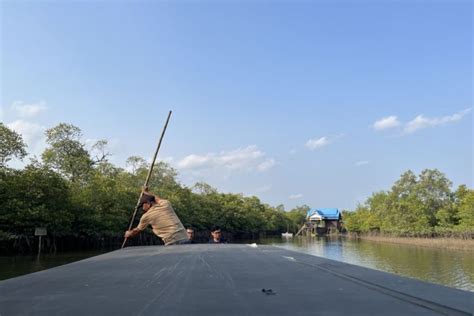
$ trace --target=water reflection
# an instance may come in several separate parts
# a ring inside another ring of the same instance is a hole
[[[315,237],[311,238],[296,238],[292,240],[270,239],[262,242],[288,249],[362,266],[444,285],[474,292],[474,252],[459,251],[444,249],[420,247],[360,240],[352,240],[341,237]]]
[[[70,252],[53,255],[49,254],[41,255],[40,259],[35,256],[0,256],[0,280],[3,280],[21,275],[35,272],[80,260],[103,253],[105,251],[83,251],[81,252]]]

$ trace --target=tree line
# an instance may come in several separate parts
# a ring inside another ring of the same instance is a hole
[[[22,169],[9,168],[7,164],[13,158],[23,159],[27,154],[26,146],[19,134],[0,123],[0,249],[4,251],[31,251],[35,246],[34,231],[36,227],[47,227],[46,247],[60,250],[86,246],[120,245],[124,231],[128,225],[143,183],[150,166],[143,157],[133,156],[127,159],[127,169],[115,166],[108,161],[107,142],[102,139],[89,148],[81,139],[82,131],[74,125],[62,123],[45,131],[47,146],[40,159],[33,159]],[[189,187],[178,182],[176,170],[164,162],[157,162],[154,167],[149,186],[153,192],[169,200],[185,226],[193,226],[203,239],[213,224],[220,225],[230,239],[256,238],[262,234],[275,235],[287,230],[296,230],[304,220],[308,206],[300,206],[287,213],[282,205],[275,207],[262,203],[256,196],[246,197],[241,194],[221,193],[206,183],[198,183]],[[144,234],[134,243],[145,243],[158,241],[150,234]]]
[[[420,236],[424,237],[439,236],[452,236],[470,238],[474,237],[474,190],[470,189],[465,185],[461,185],[455,190],[451,191],[452,183],[443,173],[436,169],[425,169],[417,176],[411,171],[406,171],[395,183],[390,190],[373,193],[364,203],[358,206],[354,212],[344,212],[344,224],[347,231],[356,233],[373,234],[381,233],[399,236]]]
[[[19,134],[0,123],[0,251],[29,252],[35,248],[34,231],[36,227],[45,227],[48,231],[46,246],[51,250],[60,250],[102,246],[115,247],[121,244],[123,232],[127,228],[141,188],[150,166],[143,157],[133,156],[126,160],[127,169],[114,166],[108,159],[107,142],[101,139],[88,149],[82,139],[81,129],[71,124],[62,123],[45,131],[47,147],[41,155],[41,159],[33,159],[22,169],[8,168],[8,162],[14,158],[23,159],[27,154],[27,146]],[[405,172],[389,191],[375,192],[353,212],[343,211],[344,230],[355,233],[385,233],[406,236],[457,235],[472,237],[474,229],[474,191],[462,185],[452,192],[452,183],[438,170],[426,169],[417,176],[411,171]],[[188,187],[177,181],[178,172],[165,162],[158,162],[154,167],[149,186],[153,192],[169,200],[185,226],[193,226],[201,238],[206,238],[209,228],[215,224],[221,226],[231,239],[253,239],[263,235],[275,235],[288,230],[295,233],[303,225],[309,206],[303,205],[286,212],[283,205],[273,206],[263,203],[256,196],[246,197],[241,194],[222,193],[204,182]],[[156,243],[157,239],[151,234],[142,234],[135,243]]]

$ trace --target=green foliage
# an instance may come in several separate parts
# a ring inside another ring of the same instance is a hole
[[[0,173],[1,180],[0,193],[0,231],[8,232],[15,235],[31,235],[36,227],[47,227],[50,234],[55,235],[67,234],[71,232],[71,226],[73,217],[71,211],[71,195],[66,181],[59,175],[53,171],[45,167],[39,168],[31,165],[20,171],[4,170]]]
[[[422,171],[417,182],[415,194],[417,195],[417,199],[422,203],[424,214],[429,222],[429,226],[434,227],[437,223],[436,215],[441,210],[447,210],[454,200],[450,188],[453,184],[439,171],[435,169],[433,170],[427,169]]]
[[[84,144],[79,141],[82,135],[80,128],[70,124],[61,123],[55,127],[47,130],[45,132],[49,146],[42,154],[42,159],[45,164],[63,175],[73,182],[86,179],[92,169],[93,162],[88,151],[86,149]]]
[[[474,190],[468,190],[462,197],[459,202],[459,228],[463,231],[474,232]]]
[[[144,158],[134,156],[127,159],[127,170],[118,168],[107,161],[106,141],[99,141],[88,150],[82,142],[80,128],[63,123],[46,131],[48,146],[42,156],[44,164],[38,162],[32,163],[22,170],[0,168],[0,240],[7,240],[12,236],[32,236],[35,227],[47,227],[49,234],[54,236],[85,237],[98,239],[106,237],[121,237],[127,226],[150,167]],[[418,235],[436,232],[474,232],[474,191],[462,185],[454,192],[450,191],[451,183],[440,171],[426,169],[418,177],[411,171],[404,172],[389,191],[376,192],[353,212],[343,212],[344,227],[349,231],[361,233],[386,232],[402,235]],[[225,194],[205,183],[200,182],[189,188],[177,182],[177,171],[162,161],[154,165],[149,184],[150,190],[170,201],[185,226],[191,225],[199,230],[207,230],[214,224],[220,225],[225,231],[237,234],[257,234],[261,232],[272,234],[288,231],[296,233],[305,221],[309,206],[303,205],[286,212],[283,204],[275,207],[262,203],[256,196],[245,197],[241,194]],[[1,168],[12,157],[22,158],[26,153],[20,136],[0,124],[2,138],[0,156]]]
[[[363,221],[361,220],[365,211],[361,206],[358,206],[358,207],[355,212],[343,212],[343,216],[344,224],[345,229],[351,232],[356,233],[361,233],[362,231],[362,223]]]
[[[77,227],[76,233],[88,235],[99,235],[112,236],[122,231],[127,224],[127,219],[130,214],[130,210],[134,210],[137,194],[136,190],[131,190],[120,182],[123,171],[108,164],[102,164],[101,167],[93,171],[87,183],[83,185],[72,184],[73,200],[75,208],[75,227]]]
[[[352,213],[345,213],[343,218],[346,229],[351,232],[366,233],[377,231],[405,236],[428,235],[435,233],[441,233],[473,231],[474,224],[473,220],[474,216],[473,203],[469,198],[472,191],[463,186],[453,193],[450,188],[452,184],[440,171],[427,169],[422,171],[418,177],[411,171],[404,172],[388,192],[378,192],[369,197],[364,205],[359,207]]]
[[[73,125],[62,123],[46,131],[48,147],[42,154],[43,163],[35,162],[23,170],[0,169],[2,173],[0,179],[0,228],[1,236],[31,236],[35,227],[42,226],[47,227],[49,234],[56,236],[88,237],[97,239],[112,236],[122,236],[135,206],[142,186],[151,166],[142,157],[134,156],[127,160],[127,170],[115,167],[105,159],[108,155],[105,151],[106,141],[99,141],[88,150],[81,140],[81,130]],[[219,225],[226,231],[236,234],[281,233],[289,227],[295,232],[304,221],[308,207],[304,205],[286,213],[283,205],[272,207],[263,203],[256,197],[245,197],[241,194],[222,194],[206,183],[197,183],[191,188],[181,185],[177,180],[177,171],[164,162],[159,162],[154,165],[148,186],[156,194],[171,201],[173,207],[184,224],[193,226],[199,230],[206,230],[215,224]],[[141,214],[137,214],[137,221]]]
[[[19,159],[23,159],[27,154],[25,149],[26,145],[23,141],[22,136],[10,129],[2,123],[0,121],[0,168],[5,167],[7,162],[11,160],[14,156]]]
[[[301,206],[298,206],[286,213],[284,214],[287,218],[288,222],[287,224],[289,227],[288,231],[294,233],[298,232],[298,231],[305,221],[306,219],[306,215],[310,208],[309,206],[305,205]]]

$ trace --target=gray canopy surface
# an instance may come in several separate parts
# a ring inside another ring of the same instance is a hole
[[[0,282],[0,315],[235,315],[427,315],[471,315],[474,309],[474,293],[437,285],[271,246],[257,246],[222,244],[203,244],[197,245],[131,247],[101,255],[77,262]]]

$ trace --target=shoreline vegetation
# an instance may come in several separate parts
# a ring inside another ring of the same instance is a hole
[[[110,154],[105,140],[100,140],[91,146],[82,140],[82,130],[74,125],[62,123],[45,131],[47,146],[39,158],[33,158],[21,169],[10,168],[7,163],[14,158],[22,160],[28,154],[21,135],[0,122],[0,253],[32,253],[38,250],[38,239],[35,235],[36,228],[46,228],[47,234],[42,240],[43,253],[69,250],[109,248],[121,243],[141,188],[151,166],[143,157],[133,156],[128,158],[125,167],[116,166],[109,161]],[[472,240],[474,232],[474,190],[462,184],[453,191],[451,181],[441,172],[436,169],[425,169],[418,176],[409,170],[402,174],[389,190],[376,192],[353,211],[342,210],[343,230],[351,234],[368,235],[375,233],[383,235],[420,237],[427,236],[458,236]],[[161,161],[155,164],[149,186],[154,193],[170,201],[183,224],[191,227],[205,236],[209,236],[209,228],[213,225],[219,225],[229,240],[254,239],[263,236],[279,235],[286,231],[296,233],[305,222],[309,206],[304,205],[288,210],[282,204],[275,206],[264,203],[256,196],[246,196],[242,193],[222,193],[203,181],[188,187],[178,181],[178,172],[167,163]],[[130,245],[147,245],[160,243],[159,239],[149,232],[130,241]],[[451,247],[450,237],[444,244]],[[137,214],[134,226],[142,214]]]
[[[468,240],[474,237],[474,190],[464,185],[460,185],[456,190],[452,190],[452,183],[443,173],[436,169],[424,169],[417,175],[409,170],[403,173],[393,185],[390,190],[375,192],[363,203],[359,204],[354,212],[343,212],[344,227],[347,232],[367,236],[375,235],[405,237],[445,237],[449,238],[456,237]]]
[[[349,239],[364,240],[374,242],[406,245],[430,248],[444,249],[466,251],[470,252],[474,252],[474,239],[459,238],[458,236],[454,237],[407,237],[379,235],[350,234],[342,235]]]

